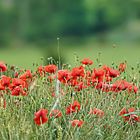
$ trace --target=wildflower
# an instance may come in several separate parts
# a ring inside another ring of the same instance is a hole
[[[81,62],[83,63],[81,64],[88,65],[92,65],[93,63],[93,61],[87,58],[84,58]]]
[[[119,66],[119,70],[120,72],[124,72],[126,68],[126,63],[120,63]]]
[[[50,116],[51,117],[53,117],[58,118],[62,116],[62,114],[60,110],[55,109],[51,111]]]
[[[24,82],[25,81],[28,79],[32,79],[32,74],[30,70],[27,70],[25,73],[20,76],[20,80],[21,78]]]
[[[57,69],[57,66],[53,64],[49,65],[48,65],[44,67],[45,71],[46,72],[51,73],[55,73]]]
[[[93,110],[91,109],[89,113],[89,114],[93,114],[101,118],[104,116],[104,111],[100,110],[101,109],[94,108]]]
[[[0,90],[5,90],[5,88],[2,84],[0,79],[0,81]]]
[[[119,71],[111,68],[108,68],[108,72],[106,73],[108,73],[110,77],[114,78],[120,75]]]
[[[58,80],[63,83],[67,83],[68,81],[69,79],[70,81],[70,72],[69,74],[68,70],[59,70],[58,73]]]
[[[71,76],[75,79],[79,77],[84,77],[85,73],[84,72],[84,67],[80,66],[81,67],[76,67],[72,69],[71,74]]]
[[[14,96],[20,96],[18,95],[26,96],[28,94],[22,89],[24,88],[20,86],[16,86],[16,88],[15,86],[11,92],[11,95]]]
[[[103,82],[104,74],[105,74],[103,69],[94,69],[91,77],[92,79],[93,84],[94,83],[99,82]]]
[[[23,85],[21,86],[26,87],[26,82],[21,79],[17,78],[13,78],[12,81],[12,85],[14,86],[18,86]]]
[[[18,72],[15,72],[14,75],[15,78],[17,78],[19,74]]]
[[[105,74],[103,69],[94,69],[93,72],[95,73],[93,73],[95,77],[101,77],[105,75],[103,74]]]
[[[37,68],[37,72],[41,75],[39,76],[43,76],[44,74],[44,70],[45,72],[44,67],[45,66],[40,66]]]
[[[76,126],[81,127],[83,125],[84,121],[80,120],[73,120],[72,119],[71,124],[74,128]]]
[[[66,113],[67,115],[72,113],[75,112],[79,111],[81,107],[80,103],[78,101],[74,101],[74,103],[69,105],[66,109]]]
[[[133,87],[134,93],[137,93],[138,91],[138,87],[134,85]]]
[[[84,82],[79,82],[76,86],[75,88],[77,92],[78,91],[79,91],[83,89],[87,88],[87,86],[85,86]]]
[[[7,66],[3,63],[5,62],[0,62],[0,72],[5,72],[7,70]]]
[[[38,125],[40,125],[46,123],[48,120],[47,116],[48,112],[49,111],[45,109],[41,109],[35,113],[34,122]]]
[[[133,123],[138,122],[140,122],[140,116],[136,115],[136,112],[134,111],[136,111],[134,107],[130,108],[128,110],[125,108],[122,109],[119,113],[119,115],[123,118],[125,122]]]
[[[13,78],[12,81],[13,82],[9,85],[9,89],[11,90],[13,96],[19,96],[20,94],[24,95],[25,93],[26,92],[22,89],[24,89],[28,88],[28,86],[26,82],[21,79],[17,78]]]
[[[1,83],[4,87],[8,87],[10,85],[11,77],[10,77],[3,75],[2,74]]]

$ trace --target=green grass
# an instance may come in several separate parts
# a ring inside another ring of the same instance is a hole
[[[16,47],[18,48],[8,48],[0,50],[0,60],[1,60],[9,64],[18,66],[22,68],[23,67],[28,69],[33,67],[33,63],[38,62],[40,62],[40,58],[42,55],[42,54],[39,49],[34,48],[34,49],[29,47],[27,48],[20,48]]]
[[[127,43],[119,43],[115,45],[113,45],[113,43],[106,42],[108,43],[99,43],[93,39],[88,39],[89,42],[85,41],[78,42],[80,43],[75,43],[65,42],[60,40],[60,48],[61,56],[64,57],[66,63],[73,65],[73,62],[77,61],[77,55],[79,59],[80,60],[86,57],[93,59],[94,62],[96,62],[96,58],[99,57],[99,52],[100,54],[100,61],[102,61],[102,63],[111,64],[113,63],[111,62],[119,63],[123,61],[127,60],[128,64],[134,66],[136,66],[140,61],[140,49],[139,44]],[[26,69],[33,68],[33,63],[37,63],[41,64],[43,62],[39,59],[42,57],[51,56],[52,49],[57,55],[57,42],[56,40],[56,44],[50,44],[45,48],[47,49],[42,49],[38,47],[33,47],[27,46],[29,47],[24,47],[24,46],[20,48],[19,47],[2,49],[0,51],[0,60],[2,60],[10,64],[14,64],[18,66],[28,68]]]

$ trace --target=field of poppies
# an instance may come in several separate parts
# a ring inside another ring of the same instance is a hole
[[[93,140],[140,140],[140,94],[139,90],[140,86],[140,66],[138,63],[136,67],[132,67],[125,62],[121,62],[118,64],[112,63],[111,66],[95,62],[99,59],[91,60],[88,57],[76,62],[75,67],[72,67],[68,64],[59,65],[61,63],[55,64],[53,58],[49,58],[48,61],[49,65],[35,65],[36,69],[34,71],[18,68],[17,66],[9,65],[3,62],[0,62],[0,121],[0,140],[86,140],[84,139]]]

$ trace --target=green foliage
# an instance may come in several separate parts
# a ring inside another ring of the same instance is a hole
[[[3,8],[0,4],[0,45],[4,45],[8,43],[9,42],[7,42],[11,35],[12,28],[10,27],[13,27],[14,19],[13,21],[14,15],[14,11],[11,10],[13,9],[9,9]],[[10,31],[10,35],[9,33]]]
[[[140,2],[129,0],[126,1],[118,0],[75,0],[68,1],[62,0],[57,1],[55,0],[23,0],[12,0],[12,6],[7,9],[1,2],[0,11],[0,16],[1,20],[0,25],[1,39],[5,39],[11,34],[15,33],[15,35],[22,39],[28,40],[29,41],[33,41],[46,40],[46,38],[53,37],[70,35],[83,36],[87,34],[94,34],[100,32],[106,31],[115,27],[119,26],[124,23],[130,19],[135,17],[139,18],[140,12],[139,8]],[[13,27],[13,20],[15,25]],[[14,17],[13,15],[14,12]]]

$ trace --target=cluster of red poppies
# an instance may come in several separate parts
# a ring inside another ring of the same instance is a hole
[[[10,95],[15,96],[26,96],[28,93],[28,89],[33,77],[31,71],[29,70],[25,71],[20,74],[17,72],[14,73],[14,77],[7,76],[2,73],[6,72],[8,70],[6,65],[2,62],[0,62],[0,70],[1,74],[0,83],[0,92],[1,90],[0,95],[1,99],[5,100],[4,101],[3,105],[0,105],[1,106],[6,107],[6,100],[4,99],[4,95],[3,95],[4,93],[9,94],[10,92]]]
[[[0,81],[0,90],[5,90],[6,92],[10,90],[11,95],[14,96],[20,96],[18,95],[26,96],[27,94],[26,90],[27,92],[29,85],[30,81],[31,83],[32,76],[31,72],[28,70],[20,76],[18,77],[20,78],[12,78],[5,75],[2,75]]]
[[[66,85],[74,87],[75,90],[78,91],[90,87],[88,86],[101,90],[105,92],[109,92],[114,91],[112,92],[117,92],[125,90],[128,90],[128,92],[132,92],[137,93],[138,89],[133,83],[130,83],[125,80],[118,80],[114,82],[113,82],[115,78],[119,77],[125,70],[126,68],[126,63],[121,63],[118,67],[118,69],[114,69],[110,67],[105,65],[99,68],[95,68],[92,70],[87,69],[87,67],[85,67],[93,64],[93,61],[87,58],[81,61],[82,65],[78,67],[74,67],[71,71],[67,69],[58,70],[57,66],[52,64],[52,65],[43,66],[39,66],[38,68],[38,72],[40,75],[41,76],[45,76],[45,73],[49,73],[50,74],[48,77],[49,80],[52,81],[57,78],[61,83]]]

